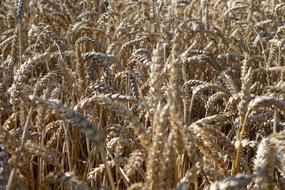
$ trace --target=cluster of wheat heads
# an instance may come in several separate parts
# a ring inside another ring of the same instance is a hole
[[[62,189],[81,189],[180,190],[227,190],[252,189],[259,190],[285,189],[285,133],[284,129],[285,97],[285,0],[186,0],[182,1],[158,0],[57,0],[0,0],[0,189]]]

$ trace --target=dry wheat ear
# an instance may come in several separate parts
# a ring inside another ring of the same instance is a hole
[[[281,190],[285,188],[285,0],[78,0],[29,0],[0,0],[0,189],[14,190],[87,190],[91,189],[112,190],[257,190]]]

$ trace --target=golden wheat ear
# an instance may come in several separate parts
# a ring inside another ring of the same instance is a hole
[[[252,175],[246,174],[237,174],[239,175],[229,177],[225,179],[224,180],[219,182],[215,182],[209,186],[204,188],[204,190],[217,190],[236,189],[240,189],[244,188],[252,181],[253,177]]]
[[[243,189],[265,190],[285,189],[284,156],[285,70],[284,64],[285,36],[284,30],[285,6],[284,0],[178,0],[66,0],[54,1],[0,0],[0,188],[15,189],[62,189],[103,189],[122,190],[126,189],[157,190]]]
[[[284,150],[284,131],[277,133],[275,133],[263,139],[259,145],[257,150],[256,157],[254,161],[254,184],[253,188],[256,189],[273,189],[277,188],[278,190],[278,186],[274,180],[274,173],[276,170],[280,171],[283,176],[284,174],[284,156],[283,158]]]

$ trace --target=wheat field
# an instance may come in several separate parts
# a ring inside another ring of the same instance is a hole
[[[170,190],[285,190],[285,4],[284,0],[100,0],[0,0],[0,189],[15,190]]]

